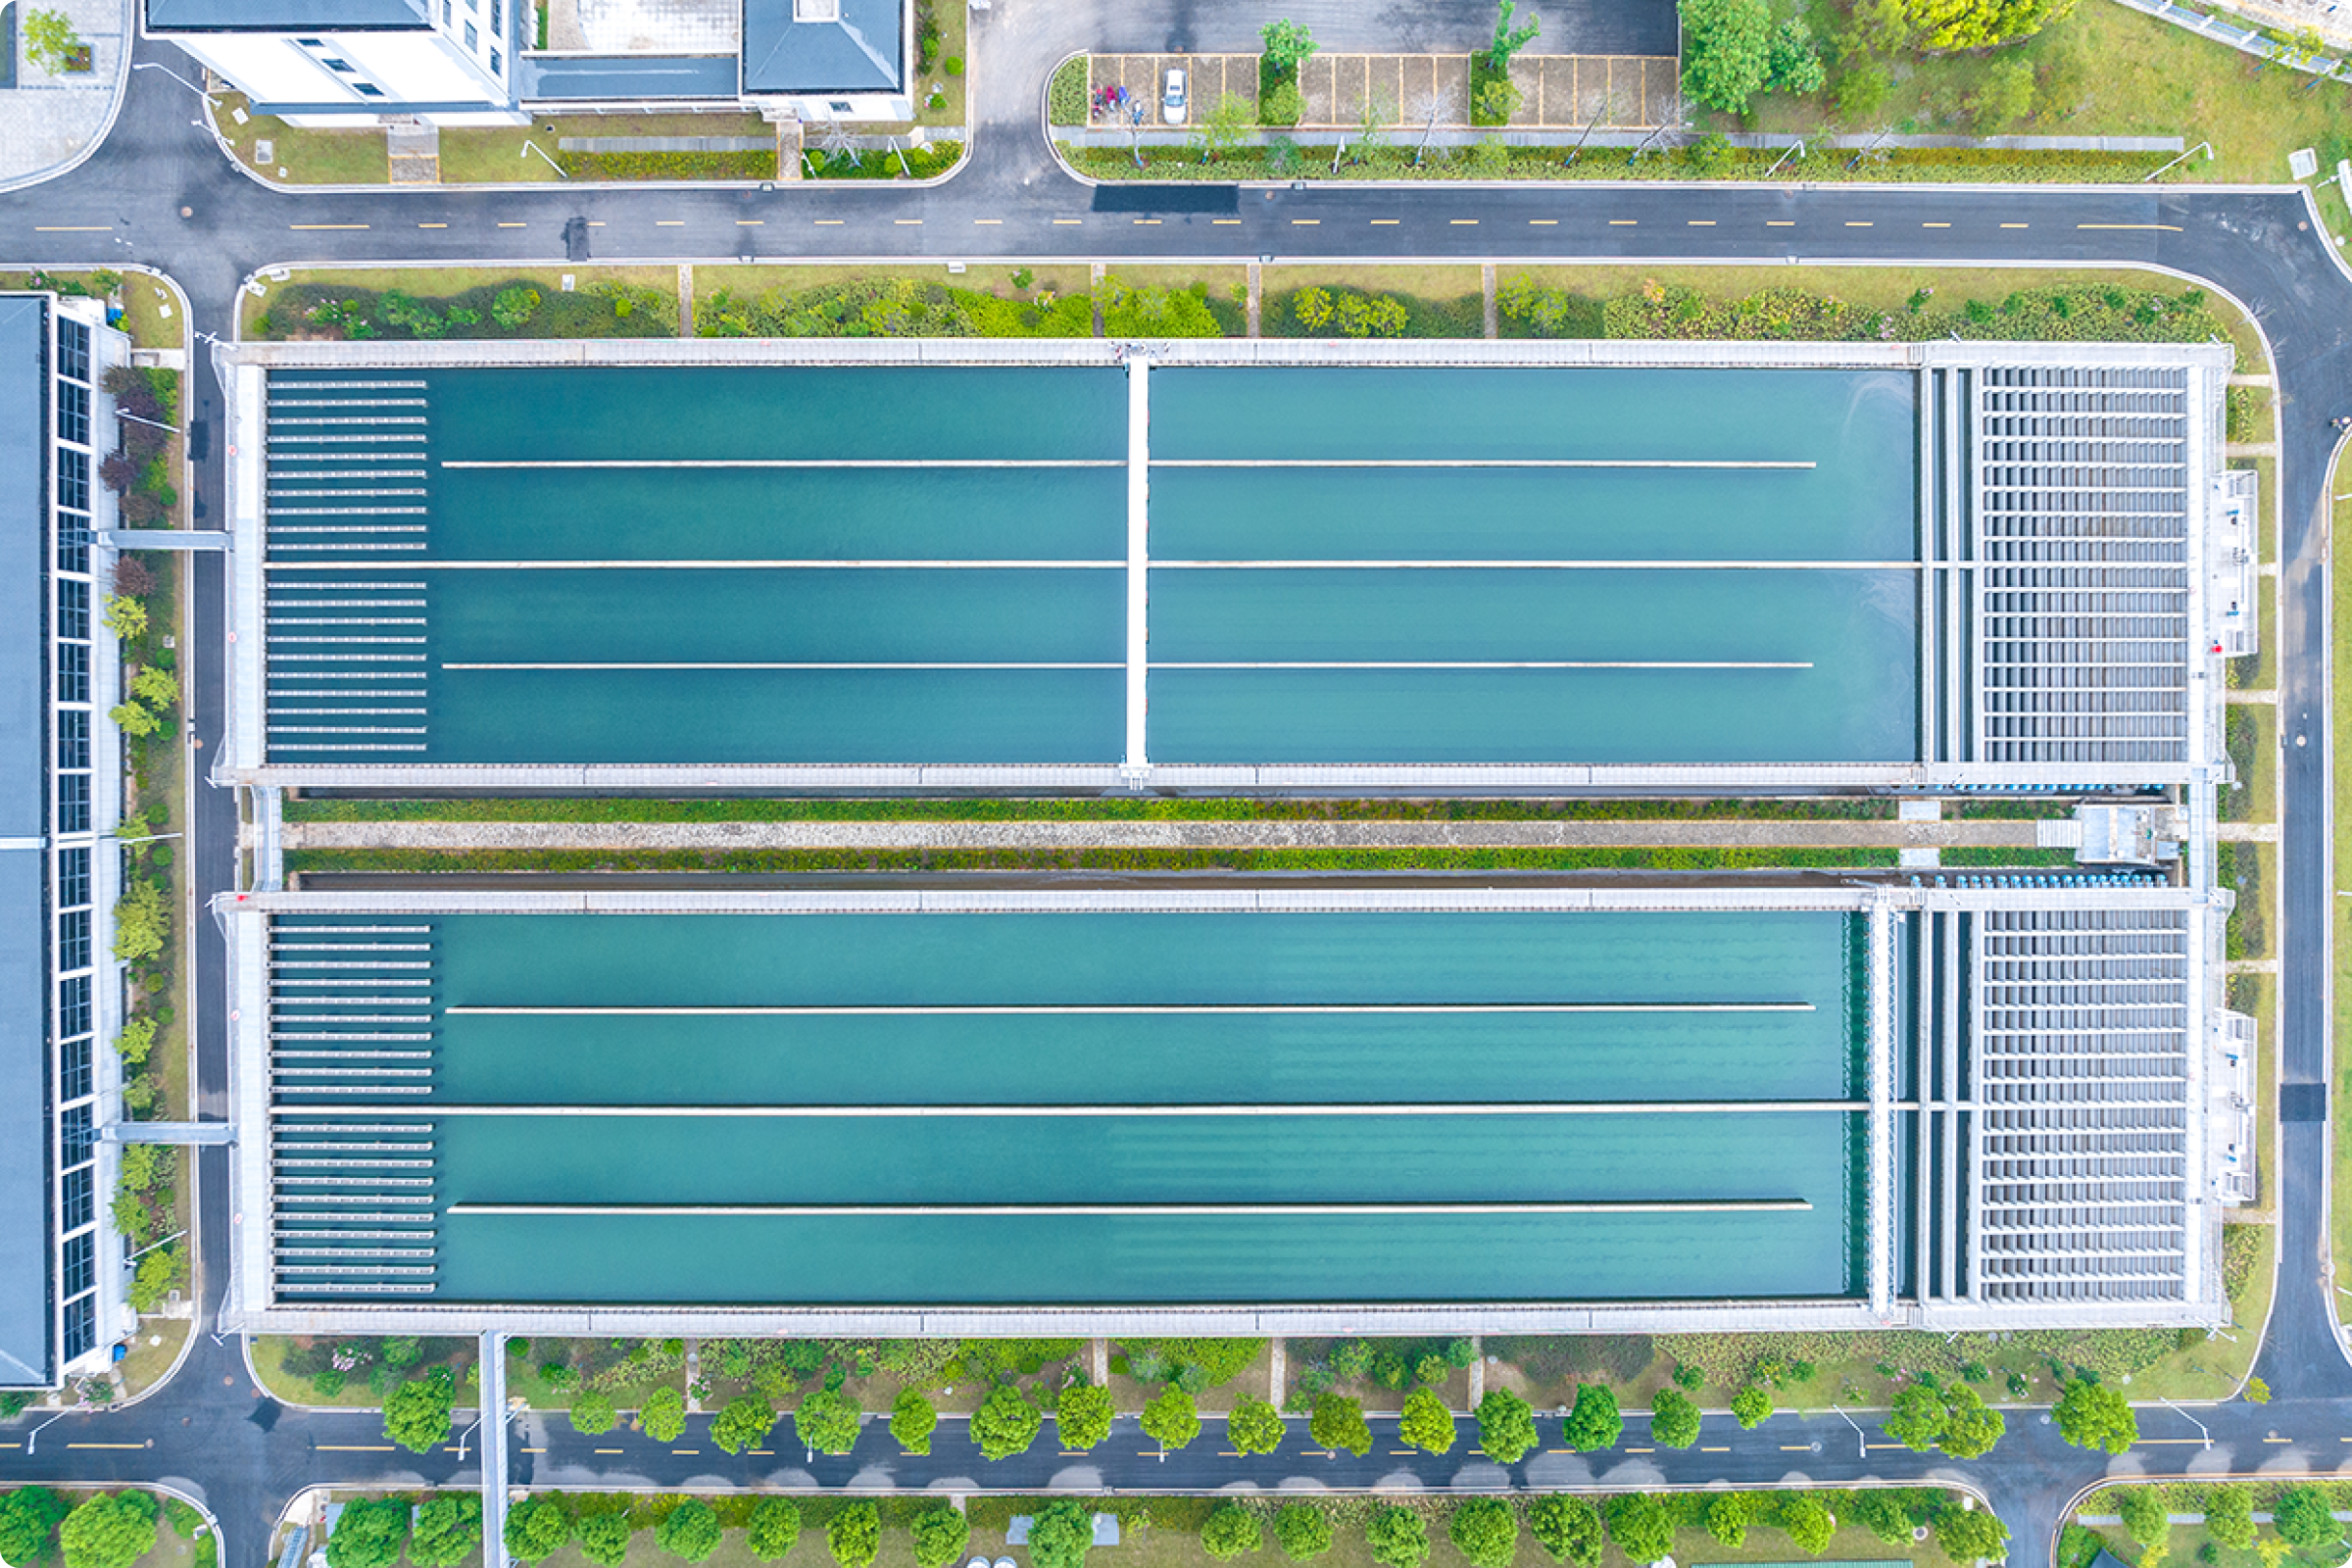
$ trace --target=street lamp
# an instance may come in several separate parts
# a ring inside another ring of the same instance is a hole
[[[2170,1399],[2159,1396],[2159,1402],[2180,1414],[2192,1424],[2198,1427],[2202,1440],[2201,1451],[2210,1451],[2213,1442],[2210,1431],[2203,1422]]]
[[[1841,1408],[1834,1403],[1829,1407],[1848,1424],[1857,1434],[1859,1455],[1866,1460],[1868,1448],[1866,1432]]]

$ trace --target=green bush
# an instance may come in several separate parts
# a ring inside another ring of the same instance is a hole
[[[1244,1554],[1260,1550],[1264,1542],[1264,1528],[1258,1517],[1237,1503],[1229,1502],[1219,1505],[1210,1513],[1200,1529],[1201,1548],[1215,1561],[1228,1562]]]
[[[968,1542],[970,1527],[967,1515],[949,1503],[928,1504],[916,1512],[910,1522],[916,1568],[943,1568],[961,1555]]]
[[[1499,1498],[1478,1497],[1457,1503],[1447,1521],[1447,1538],[1473,1568],[1510,1568],[1518,1546],[1518,1521],[1510,1506]]]
[[[1084,55],[1067,61],[1055,71],[1049,85],[1048,106],[1050,123],[1056,126],[1083,126],[1088,123],[1088,61]]]
[[[1275,1513],[1273,1531],[1277,1545],[1285,1557],[1293,1563],[1305,1563],[1326,1553],[1333,1547],[1335,1538],[1331,1515],[1328,1509],[1314,1502],[1295,1501],[1283,1504]]]

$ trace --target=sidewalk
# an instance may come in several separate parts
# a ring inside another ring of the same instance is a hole
[[[2033,820],[1878,821],[1631,820],[1574,819],[1522,821],[1075,820],[1004,821],[489,822],[375,822],[287,823],[282,831],[285,851],[381,849],[456,852],[486,850],[553,852],[613,850],[644,852],[760,849],[857,849],[1054,851],[1070,849],[1218,850],[1627,847],[1934,848],[1972,847],[2031,848],[2036,843]]]
[[[0,187],[34,178],[70,163],[95,143],[110,124],[118,98],[127,80],[131,19],[129,5],[113,0],[43,0],[43,9],[62,11],[92,53],[92,70],[68,75],[50,75],[24,57],[24,3],[17,6],[13,86],[0,87]]]

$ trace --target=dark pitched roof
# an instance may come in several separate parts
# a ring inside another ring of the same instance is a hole
[[[794,0],[744,0],[742,45],[744,92],[897,92],[904,88],[905,0],[840,0],[838,22],[794,22]]]
[[[147,0],[148,26],[155,31],[343,31],[423,29],[431,26],[427,0]]]
[[[42,850],[0,848],[0,1387],[45,1384],[52,1369],[49,1272],[45,906]],[[46,831],[45,783],[47,584],[45,362],[46,301],[20,295],[0,297],[0,840],[40,840]]]

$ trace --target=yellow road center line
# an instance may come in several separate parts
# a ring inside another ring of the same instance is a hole
[[[2180,226],[2161,223],[2091,223],[2085,222],[2077,224],[2078,229],[2120,230],[2156,230],[2181,232]]]
[[[1242,220],[1237,218],[1212,219],[1212,225],[1225,226],[1238,226]]]
[[[701,1451],[698,1449],[673,1449],[669,1450],[675,1455],[697,1455]]]
[[[846,221],[842,220],[814,220],[815,226],[840,226]]]
[[[1296,226],[1310,226],[1319,225],[1321,220],[1313,219],[1294,219],[1290,221]]]
[[[296,223],[288,225],[290,229],[299,231],[314,230],[366,230],[371,226],[367,223]]]
[[[420,228],[445,229],[449,226],[446,222],[420,222],[416,225]]]
[[[918,219],[912,220],[899,219],[894,220],[894,224],[901,226],[920,226],[924,220]]]
[[[1533,226],[1556,226],[1559,220],[1555,220],[1536,219],[1527,220]]]
[[[1875,226],[1874,220],[1846,220],[1844,226],[1852,227],[1869,226]]]
[[[35,225],[35,232],[112,232],[112,225]]]
[[[593,227],[597,227],[608,226],[606,220],[593,220],[588,221],[588,226]]]
[[[1796,220],[1766,220],[1766,226],[1794,226]]]
[[[683,226],[685,220],[656,220],[656,226]]]
[[[528,1453],[543,1453],[548,1450],[544,1447],[530,1447],[526,1446],[521,1451]]]
[[[1687,221],[1687,226],[1716,226],[1716,220],[1690,220]]]
[[[2157,1446],[2202,1446],[2204,1440],[2180,1438],[2177,1439],[2137,1439],[2138,1445]]]
[[[1811,1445],[1782,1445],[1781,1451],[1787,1452],[1802,1452],[1811,1451]]]
[[[1132,220],[1134,224],[1139,225],[1158,226],[1162,220],[1144,218],[1139,218]]]
[[[736,220],[737,226],[763,226],[764,220]]]
[[[1922,226],[1928,228],[1948,228],[1953,225],[1948,221],[1923,221]]]
[[[363,1452],[393,1451],[392,1446],[362,1446],[317,1445],[318,1451],[342,1451]]]
[[[748,1451],[755,1456],[773,1456],[774,1450],[754,1448]]]
[[[1220,1456],[1225,1457],[1242,1457],[1238,1450],[1220,1450]]]
[[[1646,1454],[1655,1452],[1654,1448],[1648,1447],[1628,1447],[1625,1451],[1629,1453],[1634,1453]]]
[[[527,226],[526,222],[516,221],[501,221],[496,224],[502,228],[517,228]]]
[[[1409,1455],[1419,1450],[1410,1448],[1389,1450],[1392,1455]]]
[[[1396,219],[1377,219],[1369,220],[1372,226],[1396,226],[1401,220]]]
[[[621,1454],[624,1450],[620,1448],[598,1448],[593,1451],[599,1455]]]
[[[1705,1452],[1727,1452],[1731,1451],[1730,1446],[1702,1446],[1700,1451]]]
[[[67,1447],[71,1449],[127,1449],[142,1450],[148,1446],[143,1443],[68,1443]]]
[[[975,226],[1001,226],[1003,220],[999,219],[975,219],[974,222]]]
[[[2003,222],[1999,226],[2004,229],[2023,229],[2031,226],[2025,222]]]
[[[1080,224],[1082,220],[1077,219],[1058,219],[1052,221],[1056,226],[1074,226]]]
[[[1473,219],[1468,220],[1456,219],[1448,221],[1453,226],[1476,226],[1480,220]]]
[[[2289,1444],[2294,1440],[2283,1437],[2266,1437],[2263,1441],[2267,1444],[2280,1445]]]
[[[1639,220],[1612,220],[1608,221],[1611,226],[1636,226]]]

